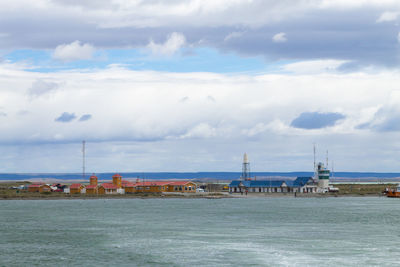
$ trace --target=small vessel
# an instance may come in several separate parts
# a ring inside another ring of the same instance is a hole
[[[389,189],[387,191],[387,197],[400,198],[400,185],[399,185],[395,188],[397,189],[391,189],[393,190]]]

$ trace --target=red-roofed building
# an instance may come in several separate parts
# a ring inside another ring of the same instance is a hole
[[[168,185],[168,192],[180,192],[191,193],[195,193],[196,191],[196,184],[190,181],[171,181]]]
[[[136,192],[150,192],[154,193],[165,192],[191,192],[195,193],[196,191],[196,186],[197,185],[192,182],[188,181],[148,181],[144,182],[139,182],[135,184]]]
[[[70,194],[78,194],[78,193],[80,194],[82,190],[83,188],[84,190],[84,186],[82,184],[78,183],[73,183],[75,184],[71,184],[69,188],[70,188]]]
[[[96,185],[88,185],[84,188],[86,189],[86,194],[92,194],[90,195],[98,194],[98,186]]]
[[[38,193],[46,192],[50,192],[51,190],[50,186],[47,185],[42,183],[35,183],[37,184],[32,184],[28,186],[28,192],[40,192]]]
[[[135,184],[132,183],[127,181],[122,181],[122,188],[123,188],[125,193],[132,193],[136,192],[135,188]]]
[[[119,188],[123,187],[122,186],[122,176],[118,174],[116,174],[112,176],[112,180],[114,185],[115,185]]]
[[[118,186],[113,184],[114,183],[103,183],[98,189],[98,193],[101,194],[117,194],[118,192],[119,187]]]

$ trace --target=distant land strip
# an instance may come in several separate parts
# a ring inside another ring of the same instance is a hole
[[[189,179],[232,180],[239,179],[241,175],[241,172],[121,172],[122,177],[128,179],[147,179],[151,180],[170,179]],[[69,180],[89,180],[91,173],[87,173],[83,179],[82,173],[0,173],[0,180],[9,180],[16,181],[46,179]],[[369,180],[392,179],[400,179],[400,173],[363,172],[336,172],[331,179],[338,180],[356,179]],[[251,176],[259,180],[272,179],[278,179],[284,177],[289,178],[293,178],[301,176],[313,176],[313,172],[252,172]],[[108,172],[110,173],[96,173],[96,176],[101,180],[110,180],[114,173]]]

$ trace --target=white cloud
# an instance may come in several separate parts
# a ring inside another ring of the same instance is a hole
[[[12,143],[33,145],[56,142],[62,151],[53,151],[52,145],[41,146],[42,155],[37,154],[23,159],[24,163],[14,167],[9,161],[4,165],[8,171],[58,171],[63,158],[75,158],[69,156],[79,153],[80,141],[84,138],[93,146],[97,146],[97,155],[93,157],[91,165],[94,171],[119,169],[125,170],[141,168],[154,171],[177,170],[235,170],[239,167],[232,163],[232,157],[245,151],[251,151],[252,158],[259,161],[256,168],[271,170],[269,166],[278,170],[305,170],[312,142],[316,140],[321,144],[325,143],[330,145],[329,151],[338,158],[334,162],[343,169],[352,169],[355,163],[362,170],[375,167],[378,171],[392,166],[375,154],[383,150],[394,156],[397,152],[389,153],[398,142],[398,135],[387,132],[377,133],[369,129],[356,129],[359,124],[371,121],[375,110],[387,105],[400,106],[400,98],[396,97],[400,76],[398,71],[383,71],[375,74],[365,73],[342,74],[328,71],[307,73],[248,75],[228,75],[209,73],[176,73],[145,71],[134,71],[115,66],[106,69],[81,72],[73,71],[46,73],[35,73],[0,63],[0,105],[7,116],[0,117],[0,147],[9,151]],[[316,130],[293,129],[289,126],[292,120],[304,112],[339,113],[346,115],[345,121],[333,127]],[[55,90],[50,98],[40,97],[31,102],[26,96],[26,89],[39,80],[63,85],[63,90]],[[77,116],[71,123],[60,123],[53,120],[65,112]],[[71,170],[80,163],[67,160],[65,168]],[[89,113],[92,118],[82,123],[78,122],[78,117]],[[303,153],[302,158],[290,161],[294,153]],[[299,62],[295,69],[309,68]],[[141,166],[131,165],[137,159],[141,162]],[[208,159],[215,156],[221,160],[214,162]],[[24,117],[19,115],[21,110],[28,111]],[[177,154],[180,158],[178,167],[176,161]],[[49,154],[56,156],[43,160]],[[195,158],[199,165],[192,165]],[[360,151],[368,145],[368,151]],[[358,158],[360,153],[364,155],[363,159]],[[275,156],[283,160],[274,161]]]
[[[275,34],[272,38],[273,42],[280,43],[286,42],[287,40],[286,33],[282,32]]]
[[[158,44],[153,42],[153,40],[151,40],[149,44],[148,43],[147,48],[151,50],[153,54],[158,55],[163,55],[170,56],[177,52],[180,48],[184,46],[186,42],[186,40],[185,36],[181,33],[173,32],[172,34],[168,36],[167,40],[162,44]]]
[[[376,22],[379,23],[383,22],[387,22],[396,21],[399,15],[399,12],[385,12],[381,14],[379,18],[378,18]]]
[[[319,60],[303,61],[287,64],[283,66],[282,70],[287,72],[299,74],[313,74],[331,72],[336,72],[340,66],[344,64],[349,62],[350,61],[342,60],[336,60],[332,59],[330,60]]]
[[[81,45],[80,41],[75,41],[69,44],[63,44],[56,47],[53,54],[53,58],[57,60],[63,61],[86,60],[92,59],[95,50],[94,46],[91,45],[86,43]]]

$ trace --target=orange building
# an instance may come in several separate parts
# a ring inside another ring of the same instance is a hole
[[[50,186],[49,186],[45,184],[32,184],[28,186],[28,192],[40,192],[38,193],[47,192],[51,192],[51,190]]]
[[[98,186],[96,185],[88,185],[84,188],[86,189],[86,194],[88,194],[93,195],[98,194]]]
[[[103,183],[98,189],[98,194],[117,194],[119,188],[115,185],[112,183]]]
[[[116,174],[112,176],[113,183],[112,181],[112,183],[119,188],[123,187],[122,186],[122,176],[118,174]]]
[[[71,184],[70,189],[70,194],[80,194],[82,189],[85,187],[83,185],[79,183],[74,183],[76,184]]]
[[[168,192],[176,192],[195,193],[196,191],[196,187],[197,187],[195,183],[188,181],[149,181],[145,182],[138,182],[135,184],[136,192],[149,192],[153,193]]]
[[[135,184],[131,183],[132,182],[122,180],[122,188],[123,188],[125,193],[132,193],[136,192],[135,188]]]
[[[136,192],[140,192],[157,193],[165,192],[167,191],[167,187],[169,182],[165,181],[147,181],[145,182],[140,182],[135,184]]]
[[[191,193],[195,193],[196,191],[196,187],[197,187],[195,183],[188,181],[173,181],[168,184],[168,192],[178,192]]]
[[[94,175],[93,174],[90,178],[90,185],[96,185],[97,187],[98,181],[98,177]]]

